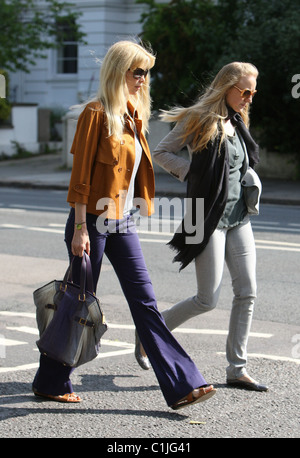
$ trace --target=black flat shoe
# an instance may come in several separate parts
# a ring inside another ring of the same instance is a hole
[[[245,389],[249,390],[262,392],[264,391],[268,391],[268,387],[265,385],[254,382],[249,382],[241,380],[235,379],[227,379],[227,385],[238,388]]]
[[[149,370],[151,366],[149,360],[147,356],[143,356],[141,353],[141,343],[138,335],[136,331],[135,336],[135,357],[137,361],[141,368],[145,370]]]

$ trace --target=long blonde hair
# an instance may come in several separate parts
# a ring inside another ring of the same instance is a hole
[[[143,46],[133,41],[119,41],[111,46],[103,60],[100,71],[100,82],[97,97],[103,104],[107,117],[109,135],[113,135],[120,139],[124,128],[124,114],[127,113],[127,101],[129,100],[137,111],[142,122],[142,129],[145,134],[148,130],[148,124],[151,112],[150,85],[149,87],[150,75],[149,71],[137,96],[130,96],[128,90],[126,82],[126,73],[128,69],[134,69],[140,67],[144,69],[149,69],[153,67],[155,63],[155,56]]]
[[[237,84],[243,76],[254,75],[257,79],[258,71],[255,66],[249,63],[237,62],[233,62],[224,66],[218,73],[212,82],[206,89],[195,104],[188,108],[176,107],[168,111],[163,111],[160,116],[163,121],[168,122],[174,122],[183,121],[184,129],[183,141],[192,133],[194,137],[191,146],[193,152],[200,151],[206,148],[209,142],[212,141],[221,133],[220,145],[225,137],[224,122],[229,113],[226,104],[226,94],[231,87]],[[249,103],[245,107],[240,113],[246,126],[249,127]]]

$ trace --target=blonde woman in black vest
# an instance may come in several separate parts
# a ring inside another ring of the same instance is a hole
[[[191,200],[194,211],[191,222],[196,226],[195,238],[201,230],[200,225],[204,226],[204,238],[198,243],[192,243],[184,221],[169,244],[178,252],[174,260],[181,263],[181,270],[194,260],[197,280],[197,293],[162,312],[167,325],[171,330],[192,318],[216,307],[219,296],[225,260],[230,272],[234,294],[226,350],[228,362],[227,373],[227,383],[233,386],[265,392],[268,388],[254,380],[246,371],[247,354],[246,350],[256,295],[256,249],[249,214],[257,213],[261,187],[257,175],[251,188],[244,188],[243,183],[246,179],[245,173],[249,164],[252,169],[259,162],[259,151],[249,132],[249,107],[256,92],[258,70],[250,63],[233,62],[223,67],[205,92],[193,106],[186,108],[175,108],[162,114],[162,120],[169,122],[176,122],[174,129],[162,140],[153,153],[154,161],[181,181],[187,180],[187,197]],[[195,220],[196,199],[204,199],[204,220]],[[189,148],[190,160],[176,154],[184,147]],[[256,173],[252,170],[248,174],[252,180]],[[250,191],[252,201],[246,197]]]

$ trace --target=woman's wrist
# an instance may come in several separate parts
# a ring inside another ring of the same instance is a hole
[[[86,223],[85,221],[77,223],[76,222],[74,223],[75,227],[75,229],[80,230],[84,227],[82,226],[87,224]]]

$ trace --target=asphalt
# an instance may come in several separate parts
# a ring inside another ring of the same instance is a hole
[[[39,155],[24,159],[16,159],[0,161],[0,186],[4,186],[55,189],[67,189],[69,184],[71,170],[65,167],[63,157],[59,154],[51,154],[47,155]],[[300,205],[300,181],[292,181],[273,179],[261,177],[263,189],[261,199],[261,203],[267,203],[293,205]],[[174,196],[185,197],[186,184],[180,182],[167,173],[162,172],[156,166],[155,170],[156,192],[157,196]]]
[[[188,348],[192,358],[201,359],[201,367],[205,367],[205,377],[217,387],[218,394],[207,402],[175,413],[167,408],[157,386],[157,382],[153,371],[142,371],[133,358],[123,361],[123,356],[92,361],[89,365],[85,365],[72,376],[72,382],[76,393],[83,397],[84,402],[77,405],[67,405],[36,400],[29,389],[36,369],[1,373],[0,388],[0,404],[1,438],[102,438],[102,442],[96,445],[107,452],[124,444],[143,444],[141,456],[147,456],[158,451],[167,454],[175,451],[174,446],[187,444],[181,454],[189,454],[191,450],[199,451],[200,443],[195,440],[203,438],[299,438],[299,395],[299,362],[290,358],[254,357],[258,353],[267,355],[270,345],[274,353],[282,344],[289,345],[299,335],[298,326],[255,320],[255,332],[270,332],[273,340],[264,342],[263,338],[251,339],[255,351],[247,364],[249,368],[262,382],[266,382],[270,388],[268,394],[228,388],[224,381],[224,354],[216,351],[212,359],[212,351],[223,347],[222,335],[201,336],[201,348],[198,348],[198,341],[190,338],[190,334],[180,334],[184,347]],[[0,196],[2,187],[14,187],[54,189],[68,189],[71,170],[65,169],[61,155],[34,156],[28,159],[0,161]],[[266,203],[300,205],[300,183],[281,180],[262,179],[263,186],[262,201]],[[156,173],[156,195],[161,196],[185,196],[185,184],[164,173]],[[215,313],[201,315],[201,326],[211,330],[228,319],[227,310],[218,309]],[[116,295],[110,297],[112,316],[123,317],[126,309],[121,299],[116,301]],[[30,295],[24,294],[26,290],[21,284],[22,310],[30,299],[33,280],[26,277],[25,286],[30,291]],[[33,318],[17,317],[13,315],[10,319],[14,328],[17,324],[32,326]],[[15,294],[17,286],[13,289],[5,288],[3,292],[9,311],[11,297],[6,298],[5,294]],[[121,334],[126,342],[130,342],[134,331],[124,329]],[[118,329],[111,328],[111,339],[118,341],[120,337]],[[173,442],[173,449],[161,449],[163,441]],[[40,262],[40,259],[31,257],[30,262]],[[36,336],[28,334],[33,342]],[[150,442],[138,442],[147,438]],[[58,260],[54,260],[56,270]],[[31,268],[30,274],[37,269]]]

